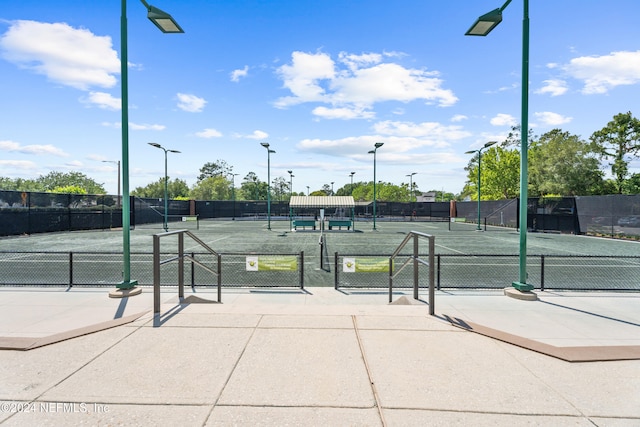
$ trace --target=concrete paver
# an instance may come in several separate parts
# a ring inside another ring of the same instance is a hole
[[[519,301],[497,293],[480,291],[437,292],[435,316],[429,316],[427,305],[388,305],[386,292],[337,291],[329,288],[283,291],[224,290],[222,304],[180,304],[173,289],[162,293],[162,315],[152,316],[152,291],[121,301],[107,298],[108,289],[0,289],[0,343],[23,337],[46,340],[48,335],[98,324],[105,325],[132,315],[133,322],[25,351],[0,350],[0,425],[186,425],[209,426],[245,425],[372,426],[465,425],[640,426],[640,359],[572,363],[455,326],[477,324],[529,340],[559,346],[615,346],[633,348],[640,343],[640,294],[590,293],[540,293],[540,301]],[[198,297],[215,299],[214,291],[196,290]],[[394,297],[411,294],[400,291]]]

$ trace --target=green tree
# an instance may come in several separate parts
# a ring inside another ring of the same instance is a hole
[[[240,192],[243,200],[267,200],[267,182],[262,182],[254,172],[249,172],[244,178],[240,188]]]
[[[12,179],[8,177],[0,177],[0,190],[17,191],[27,191],[40,192],[44,191],[41,184],[31,179],[24,179],[20,178]]]
[[[283,177],[278,177],[273,179],[271,189],[272,200],[277,199],[278,201],[287,200],[289,199],[289,195],[290,187],[289,182]]]
[[[506,148],[506,143],[501,146],[494,146],[482,153],[481,164],[481,200],[496,200],[513,198],[519,196],[519,187],[520,179],[519,175],[520,167],[520,154],[518,150]],[[468,166],[464,169],[468,172],[467,182],[462,190],[461,197],[469,197],[473,200],[477,200],[478,155],[475,155],[469,162]]]
[[[640,194],[640,173],[633,173],[623,184],[623,194]]]
[[[48,192],[62,194],[75,194],[86,195],[87,193],[86,189],[83,188],[79,186],[69,185],[65,186],[57,187]]]
[[[190,197],[196,200],[231,200],[233,192],[232,187],[232,182],[223,175],[216,175],[198,181],[190,191]]]
[[[551,194],[567,196],[599,194],[602,188],[603,174],[600,168],[600,163],[590,148],[590,144],[583,141],[577,136],[564,132],[558,128],[544,134],[530,146],[529,161],[529,191],[531,196],[543,196]]]
[[[232,173],[233,166],[228,165],[226,161],[218,159],[214,162],[208,162],[203,165],[200,169],[200,174],[197,178],[198,182],[203,180],[207,178],[218,176],[218,175],[226,177],[228,175]]]
[[[624,182],[628,174],[630,158],[636,156],[640,153],[640,120],[633,117],[631,112],[616,114],[612,120],[602,129],[593,133],[591,137],[591,142],[593,151],[600,155],[601,158],[610,160],[611,171],[616,183],[616,192],[622,195]]]
[[[57,188],[66,187],[71,187],[76,186],[82,188],[86,191],[86,194],[105,194],[106,192],[103,186],[84,174],[79,172],[71,172],[65,173],[53,171],[48,174],[40,177],[36,180],[41,187],[41,191],[45,191],[50,192]]]
[[[163,199],[165,194],[165,181],[163,176],[159,180],[144,187],[137,187],[135,190],[131,191],[131,195],[142,197]],[[184,180],[176,179],[172,181],[168,176],[167,187],[167,195],[168,199],[185,198],[189,197],[189,190],[188,186]]]

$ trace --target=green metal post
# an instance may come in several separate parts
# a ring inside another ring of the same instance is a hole
[[[478,209],[477,218],[477,231],[481,231],[481,224],[480,226],[481,218],[481,154],[482,150],[480,148],[478,151],[478,163],[477,186],[477,211]]]
[[[374,156],[374,167],[373,188],[373,230],[376,230],[376,215],[377,217],[376,208],[376,154],[377,150],[376,148],[373,152]]]
[[[125,290],[134,288],[137,284],[137,281],[131,280],[130,273],[130,208],[129,177],[128,122],[128,68],[127,35],[126,0],[122,0],[121,4],[121,109],[122,115],[121,119],[122,151],[122,179],[123,189],[122,212],[123,242],[123,281],[118,284],[117,288]]]
[[[527,233],[528,227],[527,223],[528,197],[528,114],[529,46],[529,0],[523,0],[522,70],[521,130],[520,187],[520,213],[519,222],[520,228],[519,232],[520,240],[519,265],[519,281],[512,283],[513,287],[521,291],[529,291],[533,289],[533,285],[527,284]]]
[[[164,180],[164,229],[166,233],[168,230],[168,180],[167,157],[167,151],[165,148],[164,153],[164,161],[165,159],[164,165],[165,167]]]

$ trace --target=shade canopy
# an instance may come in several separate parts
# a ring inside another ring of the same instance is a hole
[[[354,200],[352,196],[292,196],[290,202],[290,208],[337,208],[341,207],[348,208],[353,208],[355,205]]]

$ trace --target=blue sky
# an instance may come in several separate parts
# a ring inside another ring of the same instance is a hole
[[[163,34],[147,20],[145,7],[137,0],[127,1],[129,73],[130,189],[157,181],[165,173],[163,152],[146,144],[151,141],[182,153],[169,155],[169,176],[194,184],[203,164],[221,159],[233,166],[237,186],[249,171],[267,181],[267,151],[259,143],[267,140],[276,153],[271,155],[271,177],[289,178],[288,170],[293,170],[293,191],[315,190],[334,181],[336,189],[350,182],[351,171],[356,182],[373,180],[373,156],[368,153],[377,141],[385,143],[377,152],[377,180],[401,184],[411,172],[419,189],[460,192],[466,180],[465,167],[470,157],[464,153],[493,140],[502,141],[521,116],[522,0],[514,0],[504,11],[502,23],[487,37],[463,36],[477,17],[502,5],[501,0],[351,0],[297,1],[273,0],[154,0],[151,4],[171,14],[185,30],[185,34]],[[120,2],[115,0],[0,0],[0,176],[34,178],[52,171],[79,171],[98,181],[113,195],[117,191],[116,164],[121,157],[120,64]],[[530,125],[538,135],[557,127],[586,139],[619,113],[630,111],[639,118],[640,88],[640,3],[636,0],[539,0],[530,2]],[[639,172],[640,162],[632,162],[632,172]]]

